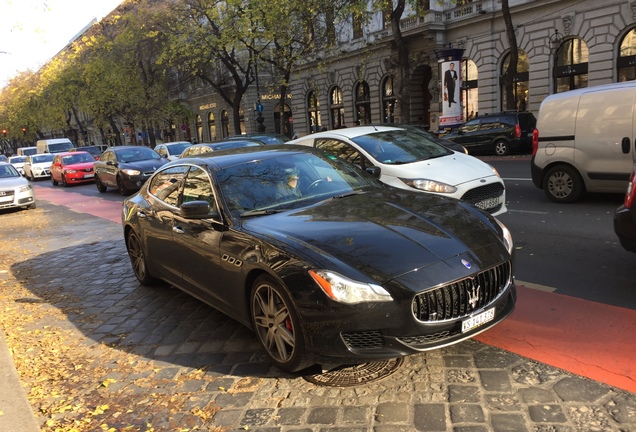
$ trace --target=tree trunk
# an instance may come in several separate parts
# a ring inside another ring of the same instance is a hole
[[[398,104],[400,116],[399,123],[411,123],[410,108],[410,100],[408,92],[408,86],[410,78],[410,72],[409,51],[408,46],[402,35],[400,27],[400,21],[405,8],[405,4],[406,0],[398,0],[396,5],[391,14],[391,26],[394,39],[394,48],[397,53],[397,60],[398,72],[394,77],[394,90]]]

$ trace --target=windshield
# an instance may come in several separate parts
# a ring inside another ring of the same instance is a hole
[[[9,158],[9,162],[13,164],[14,163],[24,163],[26,160],[26,156],[15,156]]]
[[[395,130],[383,131],[360,136],[351,139],[357,144],[373,158],[377,161],[384,164],[402,164],[415,162],[452,154],[454,153],[437,143],[425,135],[409,129],[397,129]]]
[[[180,155],[186,149],[192,145],[193,144],[187,143],[179,143],[175,144],[171,144],[167,146],[168,150],[171,155]]]
[[[140,147],[136,148],[132,148],[122,149],[116,152],[116,156],[118,161],[123,163],[132,162],[142,161],[144,160],[161,159],[158,153],[151,149],[146,147]]]
[[[69,165],[81,163],[91,162],[95,162],[94,157],[87,153],[79,153],[71,155],[62,157],[62,165]]]
[[[0,165],[0,178],[5,178],[20,177],[20,175],[15,168],[11,165],[7,164],[8,165]]]
[[[48,148],[50,153],[58,153],[65,152],[75,147],[69,142],[66,143],[56,143],[48,144]]]
[[[371,188],[382,188],[381,184],[368,174],[352,166],[337,158],[332,159],[328,157],[311,153],[277,155],[232,166],[219,171],[217,177],[226,203],[234,215],[245,217],[263,212],[284,210],[303,207],[331,197],[337,197],[353,193],[362,192]]]
[[[34,163],[41,163],[52,162],[54,157],[52,154],[43,154],[41,155],[32,156],[31,158],[31,162]]]

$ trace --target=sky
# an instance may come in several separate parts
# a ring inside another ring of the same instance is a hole
[[[0,88],[5,87],[11,78],[26,70],[37,70],[61,50],[94,18],[100,19],[118,6],[124,0],[0,0]]]

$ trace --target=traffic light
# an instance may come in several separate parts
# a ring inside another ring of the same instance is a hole
[[[24,127],[22,129],[23,134],[26,135],[27,129],[28,128]]]
[[[7,129],[3,129],[2,132],[4,137],[8,136],[7,135]]]

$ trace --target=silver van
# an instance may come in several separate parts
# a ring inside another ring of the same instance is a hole
[[[636,156],[636,80],[580,89],[551,95],[544,100],[540,107],[533,143],[533,155],[531,161],[532,180],[536,187],[543,189],[549,199],[559,203],[574,202],[587,192],[604,193],[624,193]]]

